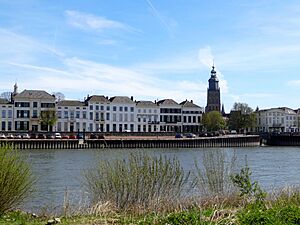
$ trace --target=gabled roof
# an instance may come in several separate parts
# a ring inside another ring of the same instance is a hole
[[[107,103],[110,101],[103,95],[91,95],[93,96],[89,96],[86,100],[86,101],[95,102],[103,103]]]
[[[6,99],[0,98],[0,104],[8,104],[10,102]]]
[[[48,99],[55,100],[55,98],[54,96],[50,94],[45,91],[41,90],[25,90],[15,96],[14,98],[16,99],[17,98],[21,98],[38,99]]]
[[[155,102],[149,101],[138,101],[136,104],[137,107],[158,107],[157,104],[153,103]]]
[[[111,101],[109,102],[116,103],[127,103],[132,104],[134,103],[129,97],[125,96],[116,96],[114,97],[113,97],[109,99]]]
[[[201,108],[201,107],[197,105],[190,101],[186,100],[180,103],[180,105],[181,105],[185,108]]]
[[[78,107],[77,106],[79,107],[86,106],[84,102],[79,101],[75,100],[61,100],[63,101],[59,101],[57,104],[57,106],[74,106]]]
[[[156,103],[159,105],[178,105],[178,103],[172,99],[164,99],[159,101]]]

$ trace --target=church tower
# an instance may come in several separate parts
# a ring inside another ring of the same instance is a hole
[[[208,79],[209,85],[207,92],[207,105],[205,109],[205,112],[216,111],[220,112],[220,106],[221,108],[220,99],[220,94],[219,81],[217,77],[214,65],[213,64],[211,72],[211,76],[209,80]]]

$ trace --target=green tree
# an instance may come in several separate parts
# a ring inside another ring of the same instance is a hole
[[[251,129],[255,127],[256,123],[256,116],[252,108],[247,105],[249,104],[243,103],[234,103],[232,110],[230,113],[230,117],[228,123],[229,129],[235,130],[239,130],[240,131],[249,128]]]
[[[50,110],[41,111],[40,118],[40,123],[42,126],[42,130],[52,131],[52,129],[53,125],[57,122],[57,118],[56,111],[53,109],[48,109]]]
[[[207,131],[216,131],[224,128],[225,126],[225,122],[220,112],[216,111],[210,111],[212,112],[205,113],[202,118],[202,122],[205,127],[206,127]]]

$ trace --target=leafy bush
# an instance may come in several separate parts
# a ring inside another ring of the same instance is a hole
[[[15,149],[7,145],[2,145],[0,148],[0,215],[9,210],[13,209],[18,206],[31,194],[34,181],[30,168],[28,164]]]
[[[190,172],[184,172],[177,158],[170,159],[161,156],[159,157],[149,156],[145,154],[130,154],[127,160],[123,160],[117,159],[113,161],[109,161],[101,160],[96,168],[89,170],[84,173],[84,183],[89,193],[91,193],[93,203],[104,202],[112,202],[117,208],[122,210],[137,207],[141,209],[145,209],[153,207],[158,207],[164,202],[170,203],[175,202],[182,196],[183,189],[186,188]]]
[[[265,199],[266,195],[266,194],[262,189],[258,183],[257,181],[252,182],[250,177],[252,173],[246,162],[246,164],[245,167],[241,169],[239,173],[232,175],[231,174],[231,179],[234,185],[239,189],[240,195],[242,197],[244,197],[249,198],[254,197],[256,201],[262,201]]]

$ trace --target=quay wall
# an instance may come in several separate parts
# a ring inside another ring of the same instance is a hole
[[[55,139],[10,139],[12,140],[4,139],[0,140],[0,144],[12,144],[15,148],[23,150],[24,149],[94,149],[127,148],[199,148],[222,147],[254,147],[260,145],[260,137],[256,135],[252,135],[250,136],[235,136],[227,137],[223,136],[219,137],[195,138],[181,138],[177,139],[173,138],[160,138],[160,137],[148,139],[132,139],[128,138],[124,139],[123,138],[105,139],[90,139],[83,141],[84,140],[64,139],[59,140]]]

